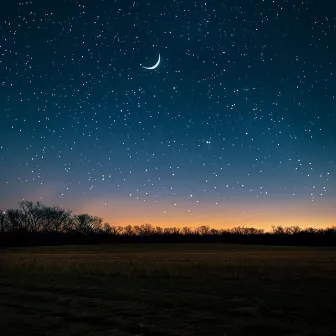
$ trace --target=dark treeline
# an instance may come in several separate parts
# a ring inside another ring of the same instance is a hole
[[[205,226],[193,228],[187,227],[170,227],[166,228],[156,227],[150,224],[146,224],[139,226],[115,226],[104,222],[102,218],[85,214],[76,214],[69,210],[56,206],[47,206],[37,202],[21,201],[18,209],[10,209],[5,212],[1,212],[0,245],[4,247],[17,246],[50,245],[79,244],[122,243],[151,242],[208,242],[242,244],[283,245],[336,246],[336,226],[324,229],[307,228],[303,229],[297,226],[285,227],[279,226],[273,227],[270,233],[260,229],[241,227],[236,227],[229,229],[215,229]]]

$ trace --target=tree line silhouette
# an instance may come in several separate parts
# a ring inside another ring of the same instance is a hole
[[[261,229],[242,227],[236,227],[229,229],[215,229],[208,226],[202,226],[194,228],[188,227],[169,227],[163,228],[149,224],[120,226],[111,225],[104,222],[102,218],[85,214],[77,214],[67,209],[57,206],[46,206],[39,202],[21,201],[18,209],[10,209],[5,212],[1,212],[0,243],[2,247],[19,246],[50,245],[115,243],[162,242],[180,243],[185,242],[194,242],[244,244],[279,245],[336,246],[336,226],[323,229],[309,228],[302,229],[298,226],[283,227],[279,226],[273,226],[271,232],[266,232]]]

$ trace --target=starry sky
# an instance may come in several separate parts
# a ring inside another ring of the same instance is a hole
[[[71,208],[76,212],[89,212],[117,225],[149,223],[160,226],[209,225],[213,227],[253,226],[266,229],[274,225],[292,225],[324,227],[336,224],[336,69],[336,1],[327,0],[47,0],[12,1],[0,10],[0,208],[14,207],[23,199]],[[157,62],[160,53],[161,62],[155,70],[145,70]]]

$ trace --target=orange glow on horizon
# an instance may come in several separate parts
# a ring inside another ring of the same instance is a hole
[[[214,228],[231,228],[237,226],[253,227],[268,230],[274,225],[291,226],[297,225],[303,228],[310,227],[321,228],[336,225],[336,212],[333,206],[334,201],[329,203],[287,202],[280,203],[274,202],[243,202],[241,201],[227,202],[221,205],[206,203],[200,204],[196,206],[184,201],[175,205],[171,202],[147,202],[144,204],[138,201],[128,199],[120,200],[113,200],[102,202],[97,200],[93,200],[75,207],[80,212],[85,212],[102,217],[104,220],[112,225],[140,225],[146,223],[156,226],[167,227],[172,226],[181,227],[186,226],[195,227],[203,225],[208,225]]]
[[[122,226],[131,225],[140,225],[148,223],[154,226],[169,227],[173,226],[180,227],[187,226],[194,227],[205,225],[215,228],[230,228],[238,226],[251,227],[268,230],[274,225],[291,226],[297,225],[303,228],[309,227],[324,228],[336,225],[336,199],[325,201],[321,200],[315,202],[298,200],[288,200],[284,201],[272,200],[243,200],[239,199],[223,201],[217,204],[210,200],[206,202],[202,201],[198,203],[194,200],[188,200],[176,198],[174,200],[170,199],[154,200],[145,202],[129,197],[104,197],[88,196],[85,200],[72,197],[56,198],[55,191],[56,186],[40,189],[33,194],[29,191],[23,192],[21,197],[28,200],[39,201],[47,205],[58,205],[72,210],[77,213],[87,213],[101,217],[109,224]],[[17,207],[17,200],[7,199],[9,207]],[[37,195],[43,195],[43,200],[42,198]]]

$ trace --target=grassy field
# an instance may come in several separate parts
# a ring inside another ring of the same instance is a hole
[[[209,335],[213,336],[264,335],[272,336],[289,335],[296,336],[307,335],[336,336],[336,249],[208,245],[153,244],[149,245],[86,246],[78,247],[52,247],[0,250],[0,336],[15,335],[144,335]]]

